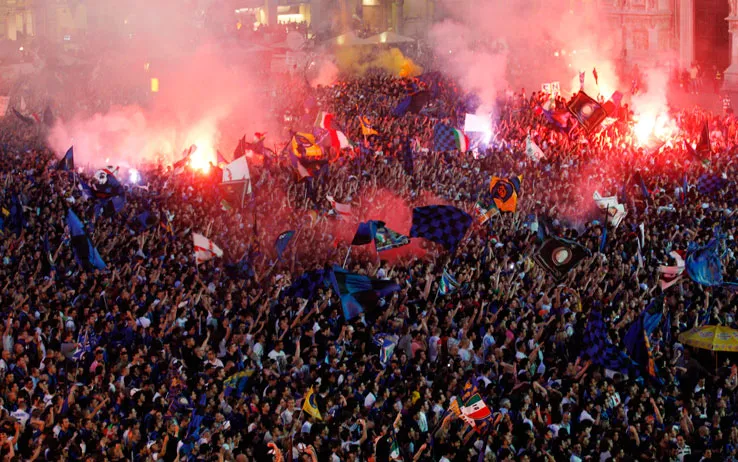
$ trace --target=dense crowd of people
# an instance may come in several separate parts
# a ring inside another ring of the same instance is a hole
[[[633,135],[626,106],[619,121],[598,135],[572,137],[555,129],[538,110],[546,95],[517,93],[500,97],[495,134],[490,143],[470,152],[434,152],[433,128],[441,120],[460,126],[464,100],[447,81],[426,110],[395,118],[391,111],[406,94],[408,80],[373,74],[314,90],[315,109],[332,113],[356,146],[330,155],[332,161],[309,181],[298,182],[288,157],[250,157],[253,193],[242,208],[223,210],[221,194],[209,176],[195,171],[177,175],[164,168],[141,172],[143,187],[128,185],[124,210],[100,215],[78,187],[92,172],[79,175],[55,169],[59,159],[37,142],[38,128],[5,117],[0,162],[4,227],[1,241],[0,296],[3,315],[0,366],[0,453],[4,460],[231,460],[386,461],[735,460],[738,443],[736,420],[738,372],[732,357],[711,358],[678,343],[678,334],[703,323],[736,326],[735,293],[700,286],[686,278],[662,292],[656,267],[669,263],[669,252],[711,239],[716,224],[727,237],[725,280],[738,280],[732,246],[736,232],[734,149],[738,141],[738,121],[696,110],[672,112],[680,131],[668,143],[644,148]],[[497,213],[486,224],[475,224],[454,253],[421,239],[380,255],[368,246],[349,248],[358,221],[377,219],[407,235],[413,206],[448,203],[471,213],[493,176],[523,177],[516,213]],[[658,298],[664,319],[649,340],[659,379],[610,371],[585,356],[582,337],[592,310],[603,314],[610,342],[620,347],[629,325]],[[380,301],[373,314],[346,321],[339,297],[326,285],[307,300],[285,297],[281,292],[306,272],[345,262],[347,270],[398,283],[402,290]],[[547,219],[550,233],[574,239],[592,252],[561,284],[531,259],[540,246],[537,230]],[[80,217],[107,267],[86,272],[75,259],[65,218],[70,209]],[[474,431],[451,408],[471,382],[492,412],[484,431]],[[604,195],[623,194],[628,214],[600,248],[604,221],[591,198],[595,190]],[[191,232],[201,233],[224,249],[225,256],[195,265]],[[707,122],[714,152],[707,163],[691,158],[682,141],[696,142]],[[706,197],[694,188],[698,177],[713,172],[727,179],[725,187]],[[375,334],[395,335],[395,353],[382,361]],[[334,214],[326,196],[353,207],[354,221],[347,223]],[[438,296],[443,270],[453,275],[464,289]],[[275,238],[286,229],[296,233],[280,259],[274,251]],[[547,157],[536,162],[525,155],[526,136],[540,146]],[[24,220],[17,233],[10,227],[10,211],[21,203]],[[160,224],[141,228],[134,219],[147,210]],[[363,135],[358,116],[365,116],[378,134]],[[639,224],[644,224],[644,248],[636,245]],[[637,171],[649,193],[647,198],[633,179]],[[412,168],[405,159],[408,142],[413,146]],[[302,411],[310,391],[314,412]]]

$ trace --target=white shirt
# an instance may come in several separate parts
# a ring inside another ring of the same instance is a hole
[[[683,448],[678,448],[677,458],[680,462],[684,462],[683,461],[686,455],[691,455],[691,450],[690,446],[685,444]]]
[[[286,358],[286,354],[283,350],[278,352],[274,350],[273,350],[269,352],[268,357],[273,360],[277,362],[279,365],[283,364]]]
[[[285,409],[281,414],[281,418],[282,424],[286,426],[291,424],[293,419],[293,412],[288,409]]]

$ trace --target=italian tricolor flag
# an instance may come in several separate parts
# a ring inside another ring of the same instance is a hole
[[[315,123],[315,126],[327,130],[333,130],[333,123],[334,115],[323,111],[320,111],[317,116]]]
[[[320,110],[315,121],[315,126],[328,131],[330,136],[331,144],[336,150],[340,150],[354,146],[343,132],[334,128],[334,115]]]
[[[331,138],[331,145],[338,150],[352,147],[352,143],[350,141],[342,131],[338,130],[328,130]]]
[[[470,145],[468,137],[464,133],[463,131],[454,128],[453,130],[455,138],[457,149],[461,152],[467,152],[469,149],[469,145]]]
[[[479,395],[480,394],[474,394],[461,408],[462,417],[473,427],[477,427],[478,423],[492,416],[490,410]]]

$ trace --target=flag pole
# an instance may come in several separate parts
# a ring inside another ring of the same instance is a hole
[[[344,262],[342,266],[342,268],[345,268],[348,261],[349,257],[352,247],[351,244],[348,249],[347,254],[344,260]]]

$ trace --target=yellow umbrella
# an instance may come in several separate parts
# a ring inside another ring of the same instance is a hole
[[[717,351],[738,352],[738,330],[723,326],[709,325],[694,328],[679,335],[680,342],[687,345],[716,352]]]

